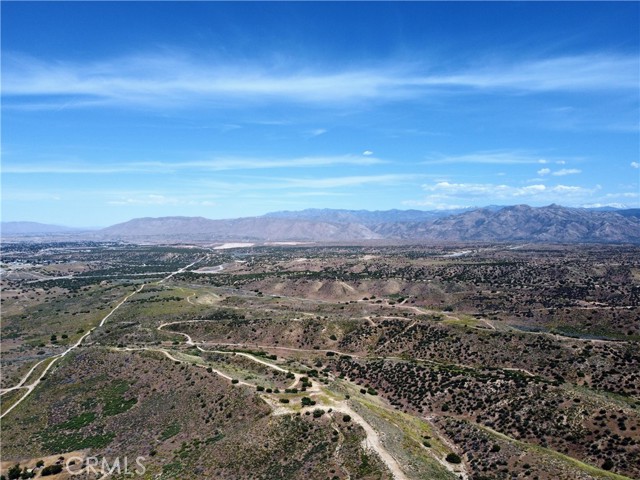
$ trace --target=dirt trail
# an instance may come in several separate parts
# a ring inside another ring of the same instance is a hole
[[[23,385],[35,369],[41,362],[36,365],[24,376],[16,387],[12,387],[6,391],[14,390],[18,388],[26,388],[26,392],[12,405],[0,415],[1,420],[28,397],[57,361],[64,357],[81,345],[85,338],[89,336],[97,327],[102,327],[113,314],[132,297],[143,290],[146,284],[142,284],[140,287],[128,295],[119,303],[106,315],[102,319],[98,326],[90,329],[74,344],[69,347],[68,349],[61,353],[43,360],[44,361],[52,359],[40,375],[30,385]],[[203,259],[201,258],[194,262],[172,273],[155,283],[160,284],[169,279],[173,276],[184,271],[191,266]]]
[[[394,457],[384,447],[377,431],[356,412],[344,402],[330,401],[329,407],[334,411],[350,415],[353,421],[361,426],[366,433],[366,437],[363,441],[363,447],[372,450],[376,453],[391,472],[395,480],[409,480]],[[294,413],[293,409],[277,402],[267,394],[260,395],[272,409],[272,415],[285,415]],[[234,352],[238,355],[244,356],[255,362],[281,372],[289,372],[286,369],[244,352]],[[173,361],[181,361],[162,349],[153,349],[144,347],[136,350],[149,350],[161,352]],[[312,387],[306,390],[306,394],[321,393],[321,389],[318,382],[314,381]],[[215,353],[231,353],[217,350],[206,350],[197,345],[199,351]],[[224,378],[231,380],[229,376],[217,370],[211,370]],[[294,387],[303,375],[294,372],[295,378]],[[191,337],[186,334],[182,334],[187,338],[187,344],[194,345]],[[255,386],[242,381],[238,383],[252,387]],[[313,410],[313,407],[305,407],[301,411]],[[158,331],[164,326],[169,324],[163,324],[158,327]],[[135,350],[137,349],[124,348],[124,350]],[[205,365],[200,365],[205,369]]]
[[[390,471],[396,480],[409,480],[405,474],[397,461],[387,450],[384,446],[378,433],[370,424],[349,406],[342,402],[333,404],[330,408],[335,412],[340,412],[349,415],[355,423],[359,424],[365,431],[367,437],[363,441],[363,447],[374,451],[380,458]]]

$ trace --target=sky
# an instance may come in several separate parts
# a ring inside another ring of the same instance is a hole
[[[2,97],[1,168],[2,221],[33,221],[81,227],[106,226],[133,218],[181,215],[226,218],[260,215],[274,211],[314,208],[442,210],[491,205],[640,206],[640,4],[636,2],[232,2],[1,2]]]

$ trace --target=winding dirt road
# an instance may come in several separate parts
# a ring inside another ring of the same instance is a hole
[[[6,393],[10,391],[24,388],[26,390],[23,396],[18,399],[15,403],[8,408],[0,415],[1,420],[28,397],[53,366],[62,358],[80,346],[85,339],[98,327],[102,327],[113,314],[133,296],[141,292],[147,284],[143,284],[137,289],[128,295],[119,303],[106,315],[102,319],[97,327],[94,327],[89,330],[75,343],[63,352],[52,357],[50,357],[39,362],[33,367],[27,373],[16,386],[2,390],[2,394]],[[50,362],[40,375],[31,383],[25,386],[25,383],[39,365],[50,360]],[[175,275],[183,272],[190,267],[203,259],[200,258],[188,265],[172,273],[155,283],[161,284]]]

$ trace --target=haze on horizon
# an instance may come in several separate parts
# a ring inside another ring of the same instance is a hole
[[[637,25],[640,6],[637,2],[364,3],[74,2],[5,2],[2,6],[2,221],[24,220],[73,226],[104,226],[134,218],[179,215],[212,218],[246,217],[279,210],[330,208],[382,210],[414,208],[428,210],[490,205],[640,206],[639,112],[640,35]]]

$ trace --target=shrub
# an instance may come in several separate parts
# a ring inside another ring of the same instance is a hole
[[[446,461],[453,464],[460,464],[462,460],[461,459],[457,454],[453,453],[449,453],[446,457]]]
[[[607,470],[611,470],[614,466],[614,465],[613,461],[609,458],[607,458],[604,462],[602,466],[602,469]]]
[[[346,423],[351,421],[351,419],[350,415],[346,414],[343,417],[343,422],[345,422]]]
[[[232,379],[231,382],[232,384],[236,384],[240,382],[239,381],[238,379]]]
[[[62,465],[57,464],[53,464],[43,468],[41,472],[41,476],[45,476],[54,475],[60,473],[63,469]]]
[[[290,400],[287,398],[281,398],[279,401],[282,403],[290,403]]]
[[[20,477],[21,472],[20,465],[16,464],[8,470],[8,477],[10,480],[17,479]]]

